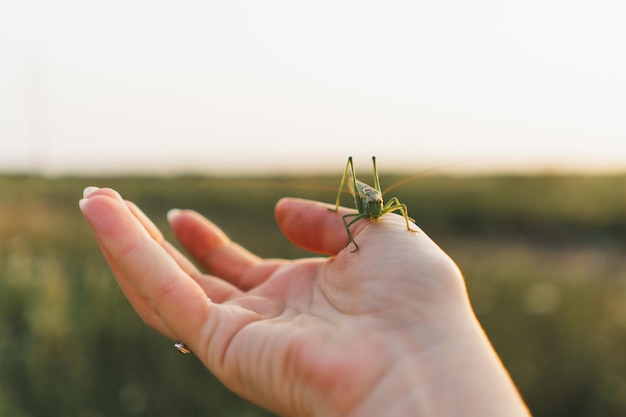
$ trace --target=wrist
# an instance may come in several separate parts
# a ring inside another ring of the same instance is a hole
[[[470,309],[464,318],[458,317],[454,326],[449,322],[439,325],[439,329],[432,329],[421,333],[420,339],[406,345],[404,349],[399,349],[395,354],[393,363],[364,401],[349,414],[350,417],[389,416],[477,416],[484,417],[508,415],[518,417],[526,417],[530,415],[516,388],[473,313]],[[425,344],[423,339],[426,332],[434,343]]]

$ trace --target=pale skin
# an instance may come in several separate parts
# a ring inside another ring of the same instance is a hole
[[[80,205],[123,292],[144,322],[173,341],[183,341],[212,373],[235,393],[283,417],[449,416],[512,417],[531,415],[473,313],[462,275],[452,260],[423,232],[409,233],[403,217],[387,213],[378,224],[365,219],[355,223],[351,229],[361,248],[355,253],[345,247],[348,237],[341,217],[351,210],[330,211],[334,206],[297,199],[283,199],[276,205],[276,220],[281,230],[295,245],[325,256],[295,260],[261,259],[230,240],[219,228],[195,212],[175,210],[168,215],[174,235],[205,272],[199,270],[163,238],[151,221],[135,206],[110,189],[87,188]],[[171,344],[172,355],[179,355]]]

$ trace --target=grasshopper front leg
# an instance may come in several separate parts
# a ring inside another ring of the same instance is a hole
[[[411,228],[410,225],[409,220],[413,222],[415,221],[408,216],[408,209],[405,203],[400,203],[397,197],[393,197],[386,203],[383,209],[382,213],[384,214],[392,212],[397,210],[400,211],[405,220],[407,228],[410,232],[417,233],[418,231]]]
[[[342,217],[344,225],[348,235],[349,239],[346,245],[346,248],[351,242],[355,246],[355,250],[351,251],[353,253],[359,250],[359,247],[354,238],[350,229],[350,226],[354,224],[357,221],[368,216],[361,213],[349,213]],[[347,217],[355,217],[351,221],[347,222]]]

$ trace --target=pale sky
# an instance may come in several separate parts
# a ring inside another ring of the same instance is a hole
[[[158,1],[0,0],[0,171],[35,171],[48,173],[201,171],[209,173],[292,172],[334,170],[340,175],[349,154],[365,168],[373,154],[386,169],[419,170],[445,165],[471,170],[626,170],[626,1],[570,1],[314,1]]]

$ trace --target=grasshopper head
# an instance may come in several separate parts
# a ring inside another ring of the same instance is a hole
[[[378,220],[381,217],[383,209],[383,204],[382,200],[373,200],[368,202],[367,209],[371,220],[374,221]]]
[[[363,202],[364,209],[367,214],[372,221],[378,220],[382,216],[383,208],[383,202],[381,193],[373,188],[369,187],[363,190],[364,197]]]

